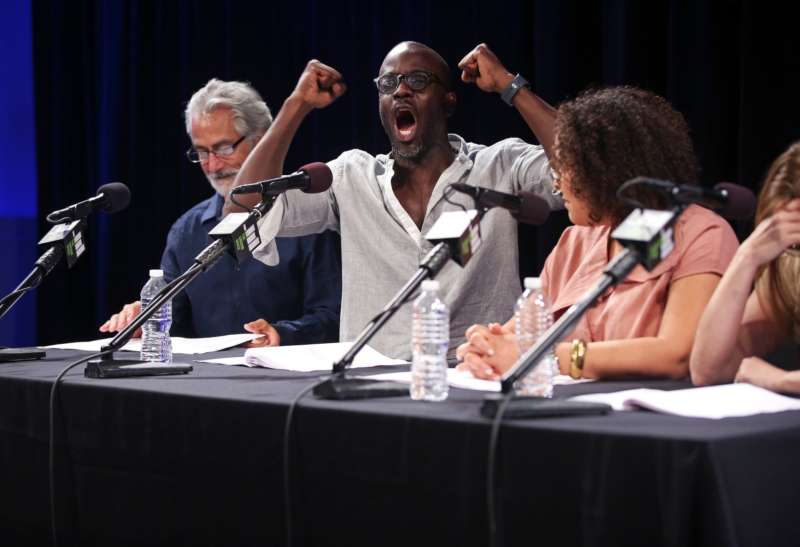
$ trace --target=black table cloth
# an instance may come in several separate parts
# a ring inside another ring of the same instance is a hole
[[[82,365],[70,372],[59,389],[56,500],[60,545],[284,545],[286,541],[283,485],[283,426],[289,404],[318,375],[197,363],[188,376],[96,380],[84,378]],[[800,459],[800,411],[720,420],[691,419],[635,410],[600,416],[506,421],[501,430],[496,473],[500,539],[502,545],[755,545],[792,545],[798,543],[794,512],[800,498],[795,468]],[[361,401],[320,401],[307,394],[296,407],[290,447],[293,545],[487,545],[488,537],[485,482],[490,421],[479,416],[481,394],[453,388],[445,403],[423,403],[404,398]],[[44,361],[0,365],[0,542],[5,545],[49,543],[49,501],[47,474],[48,396],[54,377],[68,363],[85,353],[51,349]],[[595,382],[555,388],[557,397],[646,386],[672,389],[689,385],[684,381]]]

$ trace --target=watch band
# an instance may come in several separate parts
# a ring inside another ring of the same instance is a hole
[[[529,83],[521,74],[517,74],[509,84],[501,93],[501,97],[504,102],[513,108],[513,100],[517,93],[524,87],[530,87]]]
[[[580,379],[583,375],[583,367],[586,350],[586,342],[581,339],[574,339],[572,343],[570,354],[570,377],[574,379]]]

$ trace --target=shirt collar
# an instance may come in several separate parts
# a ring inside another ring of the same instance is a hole
[[[213,197],[209,199],[206,207],[201,216],[201,222],[204,223],[214,220],[219,221],[221,218],[222,209],[224,204],[224,198],[216,192]]]
[[[422,231],[418,228],[396,197],[391,183],[394,173],[394,158],[391,152],[385,156],[386,160],[384,172],[378,175],[377,179],[384,196],[384,201],[392,212],[394,217],[422,250],[422,254],[432,247],[422,236],[423,231],[427,231],[434,219],[430,216],[434,206],[441,206],[441,197],[445,189],[450,183],[458,181],[472,167],[473,162],[468,155],[468,147],[463,138],[455,134],[448,134],[448,143],[456,154],[454,160],[443,172],[435,185],[428,203]]]
[[[448,141],[449,143],[456,153],[456,157],[454,161],[465,163],[471,166],[472,161],[469,157],[468,152],[468,147],[466,142],[463,138],[456,134],[448,134]]]

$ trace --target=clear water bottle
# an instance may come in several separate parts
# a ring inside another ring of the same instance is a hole
[[[537,278],[525,278],[524,283],[525,290],[517,301],[515,309],[515,328],[520,354],[528,350],[552,325],[553,320],[551,310],[543,294],[541,280]],[[532,368],[528,374],[515,383],[516,392],[522,395],[545,397],[552,397],[554,376],[559,373],[552,349]]]
[[[446,304],[438,297],[439,281],[428,280],[422,283],[422,294],[413,302],[412,323],[412,358],[410,396],[416,400],[439,401],[446,399],[448,394],[447,371],[447,355],[449,343],[449,314]]]
[[[172,314],[171,301],[166,301],[158,311],[145,322],[142,328],[142,347],[140,357],[142,361],[164,362],[168,363],[172,361],[172,349],[169,331],[172,323]],[[141,303],[143,313],[152,300],[162,289],[166,284],[162,270],[150,270],[150,278],[141,291]]]

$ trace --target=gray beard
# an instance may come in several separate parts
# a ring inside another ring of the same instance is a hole
[[[207,179],[216,193],[217,193],[226,199],[238,173],[238,169],[236,170],[230,170],[214,175],[206,175]]]

